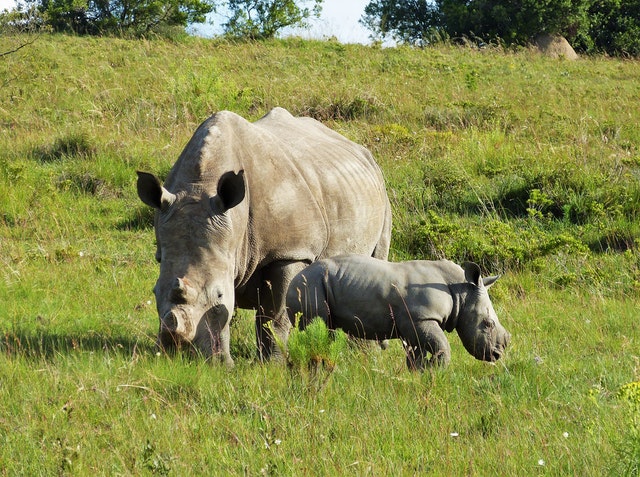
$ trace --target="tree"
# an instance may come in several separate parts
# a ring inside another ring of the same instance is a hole
[[[27,0],[27,5],[19,4],[17,10],[27,10],[35,6],[44,20],[45,25],[58,32],[72,32],[78,34],[123,34],[139,36],[167,28],[178,27],[184,29],[189,23],[204,22],[207,14],[214,10],[214,4],[207,0]]]
[[[7,56],[35,43],[44,30],[44,20],[35,7],[19,11],[15,8],[10,11],[6,10],[0,12],[0,36],[6,35],[3,48],[0,52],[0,58]],[[4,78],[0,83],[0,87],[4,86],[9,82],[9,78]]]
[[[389,37],[401,43],[424,46],[432,42],[433,35],[441,29],[441,18],[437,6],[432,2],[425,0],[409,0],[405,1],[373,0],[365,8],[364,15],[359,22],[373,32],[373,39],[384,39]]]
[[[287,27],[307,27],[306,21],[313,16],[319,17],[323,0],[304,0],[300,1],[292,0],[228,0],[225,5],[232,15],[223,26],[226,34],[232,37],[250,39],[265,39],[275,37],[279,31]],[[300,6],[300,4],[313,3],[311,8]]]
[[[372,31],[374,37],[390,37],[402,43],[424,45],[440,38],[478,38],[484,41],[498,41],[508,45],[528,43],[536,34],[547,33],[564,35],[576,48],[584,52],[603,51],[612,54],[623,54],[640,55],[640,0],[409,0],[405,1],[385,0],[372,0],[365,8],[365,13],[359,22]]]
[[[568,38],[572,38],[589,25],[586,14],[590,0],[518,0],[514,1],[476,0],[469,2],[458,0],[437,0],[437,6],[445,20],[443,25],[450,37],[476,36],[488,41],[498,40],[510,44],[525,44],[538,34],[543,33],[561,34]]]
[[[636,57],[640,56],[640,0],[595,0],[590,9],[590,16],[592,23],[591,36],[587,39],[596,51],[603,51],[611,54],[628,55]]]

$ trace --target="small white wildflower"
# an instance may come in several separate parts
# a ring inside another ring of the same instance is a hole
[[[148,305],[152,305],[150,304],[152,303],[151,300],[149,300],[145,303]]]
[[[326,410],[323,409],[319,410],[319,413],[324,413],[325,411]]]
[[[279,446],[282,442],[282,440],[280,439],[275,439],[274,443]]]
[[[539,459],[538,461],[538,465],[540,466],[544,466],[545,464],[545,463],[544,459]]]
[[[84,253],[85,252],[81,251],[77,254],[81,257],[84,257]]]
[[[563,436],[564,438],[568,438],[569,437],[569,433],[567,432],[563,432]]]
[[[451,432],[450,435],[451,437],[455,437],[454,438],[459,436],[459,433],[457,432]]]
[[[537,356],[536,356],[535,355],[534,360],[536,363],[537,364],[541,364],[543,363],[543,359],[541,357]]]
[[[161,352],[159,350],[157,353],[156,351],[156,356],[159,356],[157,357],[161,356]]]
[[[156,414],[154,413],[152,413],[150,417],[152,418],[150,419],[156,420],[157,418]]]

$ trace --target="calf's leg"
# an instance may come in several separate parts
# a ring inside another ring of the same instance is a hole
[[[451,351],[449,343],[445,335],[438,322],[431,320],[410,321],[403,326],[398,326],[400,334],[405,344],[407,355],[407,366],[413,370],[422,370],[428,366],[445,366],[449,364],[451,356]],[[427,358],[430,354],[431,358]]]

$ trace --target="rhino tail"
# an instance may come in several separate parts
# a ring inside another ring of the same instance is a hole
[[[388,258],[391,239],[391,233],[392,223],[390,202],[387,197],[385,208],[385,213],[383,225],[379,239],[372,253],[372,257],[386,261]]]

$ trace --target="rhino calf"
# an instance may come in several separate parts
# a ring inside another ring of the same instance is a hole
[[[462,267],[448,260],[432,261],[421,260],[395,263],[358,255],[344,255],[314,262],[295,276],[289,285],[286,302],[290,320],[299,319],[299,325],[302,329],[315,317],[321,317],[330,329],[341,329],[355,337],[373,340],[402,339],[407,351],[407,364],[410,369],[422,369],[427,365],[448,365],[451,355],[450,346],[444,333],[456,329],[466,350],[479,360],[494,362],[500,358],[509,342],[510,336],[500,323],[490,300],[487,290],[499,277],[482,278],[479,265],[467,261]]]

